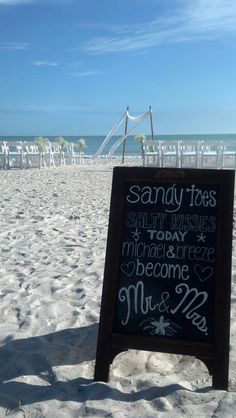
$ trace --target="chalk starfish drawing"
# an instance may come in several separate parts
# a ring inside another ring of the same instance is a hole
[[[205,235],[204,236],[202,232],[200,235],[197,235],[197,239],[199,243],[200,241],[205,243],[206,236]]]
[[[137,227],[133,233],[132,231],[132,237],[135,241],[136,243],[138,241],[141,233],[140,231],[139,233]]]
[[[172,336],[173,336],[182,328],[176,324],[175,323],[170,321],[170,319],[165,319],[163,315],[159,318],[159,320],[154,319],[156,318],[149,318],[143,321],[139,324],[142,328],[142,329],[146,331],[150,331],[150,335]]]

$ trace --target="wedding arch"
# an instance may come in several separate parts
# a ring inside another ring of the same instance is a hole
[[[148,118],[150,119],[151,135],[153,140],[153,133],[152,110],[150,105],[149,110],[138,116],[131,116],[129,112],[129,105],[126,110],[120,119],[112,128],[106,137],[103,142],[94,155],[93,158],[99,157],[104,149],[107,145],[112,137],[120,126],[125,122],[125,129],[124,133],[110,148],[108,153],[108,157],[112,157],[119,146],[123,143],[123,152],[122,163],[124,160],[126,139],[133,130],[143,121]],[[128,121],[134,122],[134,126],[128,130]]]

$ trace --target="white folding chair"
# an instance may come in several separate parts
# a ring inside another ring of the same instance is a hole
[[[25,164],[26,168],[40,168],[42,163],[41,158],[40,151],[38,146],[35,142],[31,141],[26,141],[28,142],[23,142],[23,147]]]
[[[71,165],[75,164],[75,158],[74,143],[72,142],[67,142],[65,145],[64,149],[64,153],[65,163]]]
[[[222,159],[221,155],[222,151],[222,146],[221,141],[215,140],[203,140],[202,139],[200,148],[201,148],[200,152],[201,158],[201,168],[211,168],[220,169],[221,167],[221,163]]]
[[[73,155],[74,163],[77,164],[84,164],[85,162],[84,152],[80,150],[79,146],[78,144],[74,144],[73,147]]]
[[[183,140],[185,141],[180,141],[180,167],[191,168],[200,168],[201,164],[201,141],[195,140]]]
[[[7,150],[6,141],[0,141],[0,168],[5,169],[6,169],[6,158]]]
[[[221,146],[222,146],[221,157],[221,168],[224,169],[232,169],[236,170],[236,138],[235,140],[227,141],[222,141]]]
[[[22,169],[23,167],[23,146],[22,141],[8,141],[6,144],[6,167],[7,169],[14,168],[18,168]]]
[[[160,146],[160,141],[158,140],[147,140],[143,142],[142,147],[143,162],[143,166],[152,166],[159,167],[160,165],[160,151],[161,153]]]
[[[26,163],[26,167],[28,167],[29,168],[32,164],[33,159],[34,161],[35,166],[39,168],[45,167],[55,167],[55,163],[53,155],[52,150],[51,144],[48,138],[41,137],[37,137],[34,142],[24,142],[24,155]]]
[[[52,141],[51,144],[51,148],[52,158],[53,162],[54,160],[55,166],[61,166],[65,165],[65,160],[64,151],[61,146],[59,142]]]
[[[162,167],[175,167],[179,168],[180,166],[180,142],[181,141],[175,140],[170,141],[166,140],[161,142],[161,146],[160,165]]]
[[[55,167],[54,153],[52,151],[52,146],[50,141],[48,140],[46,140],[45,149],[43,155],[44,165],[47,167],[52,168],[50,167]]]

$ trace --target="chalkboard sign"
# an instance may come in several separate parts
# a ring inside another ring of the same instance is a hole
[[[116,354],[129,348],[178,353],[193,355],[204,361],[213,377],[213,387],[224,389],[228,388],[229,325],[230,307],[231,257],[234,172],[218,170],[188,170],[115,167],[113,175],[113,183],[103,292],[95,373],[95,380],[108,380],[109,366]]]

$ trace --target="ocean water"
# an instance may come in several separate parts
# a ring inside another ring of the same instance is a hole
[[[191,134],[189,135],[161,135],[155,136],[155,139],[164,140],[168,141],[169,140],[209,140],[236,141],[236,134],[203,134],[199,135],[195,134]],[[94,155],[105,139],[105,134],[103,137],[102,135],[96,136],[85,135],[81,136],[63,136],[66,141],[71,142],[77,143],[80,138],[84,138],[86,146],[84,153],[91,156]],[[130,135],[126,138],[125,145],[125,155],[129,157],[136,156],[141,156],[141,148],[139,143],[135,140],[135,136]],[[34,141],[36,137],[32,136],[0,136],[0,141],[4,140],[9,142],[18,140],[23,141]],[[111,147],[121,136],[114,135],[110,140],[102,152],[102,155],[107,155]],[[123,153],[123,144],[121,144],[115,152],[114,156],[121,156]],[[57,136],[46,136],[51,141],[56,141]],[[151,135],[146,135],[146,139],[151,139]]]

